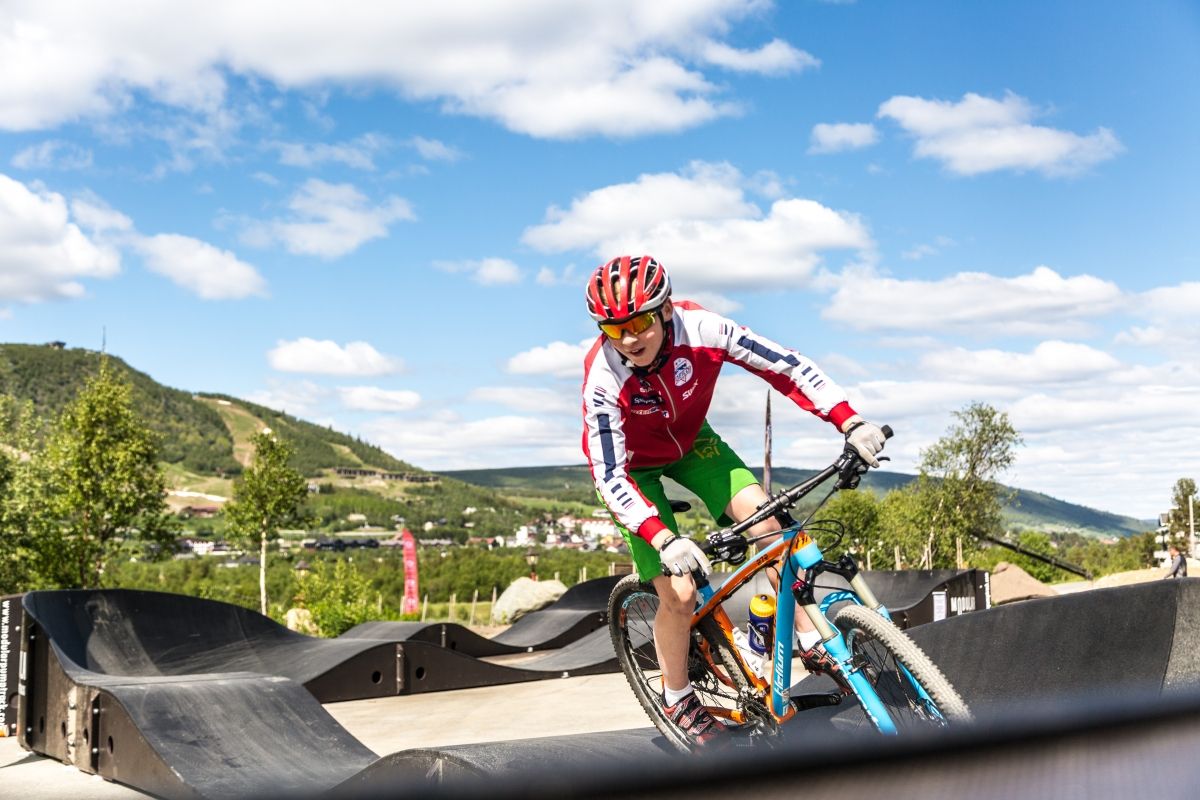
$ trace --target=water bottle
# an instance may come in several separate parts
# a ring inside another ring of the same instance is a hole
[[[761,654],[757,653],[752,649],[746,633],[740,628],[734,628],[732,634],[734,642],[743,660],[750,669],[760,678],[764,676],[765,660]]]
[[[774,634],[774,620],[776,608],[776,599],[773,595],[765,594],[758,594],[751,599],[749,611],[748,638],[750,648],[758,655],[763,656],[770,652],[773,646]]]

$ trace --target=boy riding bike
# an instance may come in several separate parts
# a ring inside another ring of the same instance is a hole
[[[659,599],[653,632],[663,675],[665,713],[699,745],[710,741],[722,728],[693,694],[686,668],[691,617],[697,601],[692,571],[709,574],[710,562],[695,542],[677,534],[677,525],[661,481],[666,475],[699,497],[719,524],[726,525],[748,518],[768,497],[746,466],[705,421],[721,366],[730,361],[759,376],[802,408],[837,427],[868,464],[875,466],[885,438],[880,428],[861,419],[849,405],[845,393],[810,360],[692,302],[671,300],[671,283],[663,266],[650,256],[614,258],[596,269],[585,287],[588,310],[602,332],[586,357],[582,396],[585,427],[583,445],[599,495],[622,531],[642,581],[652,582]],[[796,615],[801,648],[810,650],[820,639],[803,614]],[[781,529],[779,522],[769,519],[749,530],[754,537]]]

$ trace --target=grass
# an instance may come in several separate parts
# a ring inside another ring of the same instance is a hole
[[[219,399],[199,397],[199,401],[209,405],[219,414],[228,429],[233,440],[233,457],[244,466],[248,465],[253,454],[251,440],[254,435],[267,427],[262,421],[240,406]]]
[[[233,480],[211,476],[202,476],[189,471],[177,464],[168,464],[161,464],[168,487],[176,490],[191,491],[227,497],[231,497]],[[205,501],[200,500],[196,502],[184,503],[186,505],[208,505]]]

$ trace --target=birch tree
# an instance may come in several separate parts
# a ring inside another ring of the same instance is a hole
[[[305,520],[304,503],[307,496],[307,483],[304,477],[287,463],[293,451],[291,446],[274,435],[270,429],[265,429],[251,439],[254,451],[250,465],[235,482],[232,501],[225,506],[224,514],[235,537],[248,544],[257,544],[259,550],[260,584],[260,612],[267,616],[269,608],[266,587],[266,575],[269,540],[275,538],[280,528],[300,524]]]

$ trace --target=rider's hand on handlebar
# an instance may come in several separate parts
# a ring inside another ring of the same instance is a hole
[[[667,540],[660,549],[659,553],[664,573],[679,576],[700,572],[702,576],[707,576],[711,571],[711,565],[708,558],[697,543],[687,538],[676,535]]]
[[[859,415],[855,415],[846,420],[843,428],[848,446],[853,447],[863,461],[872,467],[879,467],[879,462],[876,456],[883,448],[886,438],[881,428],[864,420]]]

